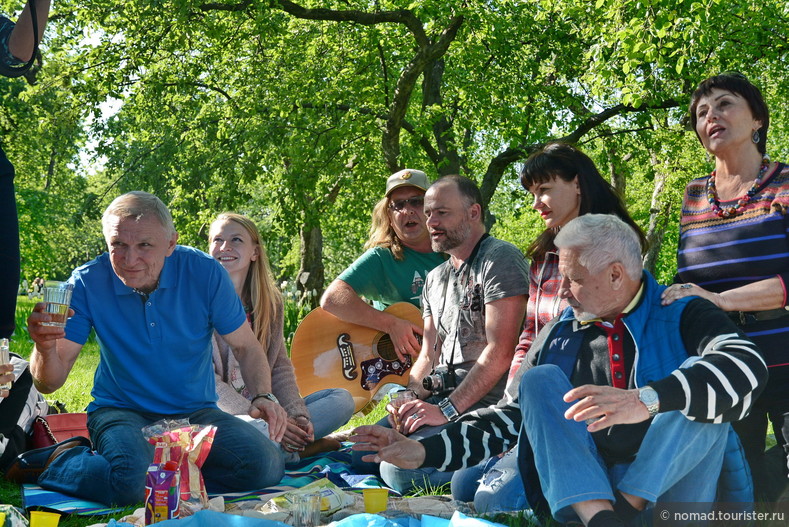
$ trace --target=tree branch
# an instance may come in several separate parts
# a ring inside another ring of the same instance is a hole
[[[505,171],[509,165],[522,159],[547,143],[535,143],[528,145],[521,145],[514,147],[509,147],[493,158],[489,164],[480,187],[483,203],[487,207]],[[610,118],[621,114],[678,107],[679,103],[671,98],[667,100],[651,104],[645,103],[638,106],[633,106],[620,104],[604,110],[587,118],[573,132],[555,140],[573,143],[578,143],[584,135]]]
[[[388,115],[374,111],[368,108],[352,108],[348,105],[344,104],[328,105],[325,104],[317,105],[310,103],[301,103],[293,108],[318,109],[323,109],[330,108],[347,112],[352,110],[363,115],[368,115],[380,120],[384,121],[388,119]],[[402,124],[402,128],[415,137],[419,144],[435,166],[439,165],[441,158],[439,153],[428,139],[422,135],[418,135],[415,127],[408,120],[403,120]]]
[[[665,109],[677,107],[681,105],[674,99],[668,99],[664,101],[652,104],[644,103],[638,106],[619,104],[592,115],[582,122],[576,129],[576,130],[560,139],[560,140],[573,143],[577,143],[581,137],[600,124],[613,117],[627,113],[631,113],[657,109]]]
[[[389,169],[393,172],[399,168],[400,142],[400,131],[410,100],[417,79],[433,61],[437,60],[445,54],[449,46],[456,37],[459,29],[463,23],[464,18],[461,14],[452,18],[450,24],[441,34],[436,43],[421,48],[401,73],[394,92],[393,99],[382,140],[382,147],[385,161]]]
[[[245,10],[252,5],[252,0],[244,0],[238,3],[218,3],[214,2],[201,4],[198,8],[202,11],[215,11],[217,10],[222,11],[237,12]]]
[[[381,23],[396,23],[405,25],[414,36],[420,47],[429,45],[429,40],[424,30],[422,23],[411,11],[406,9],[391,11],[381,11],[367,12],[356,10],[335,10],[320,8],[305,8],[288,0],[271,0],[271,6],[279,8],[291,15],[301,19],[331,21],[341,22],[346,21],[353,22],[363,25],[375,25]]]

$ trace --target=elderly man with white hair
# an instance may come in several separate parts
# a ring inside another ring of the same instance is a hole
[[[744,460],[729,422],[743,418],[766,382],[767,370],[759,351],[718,308],[706,300],[692,296],[664,307],[659,294],[665,289],[641,265],[639,240],[631,228],[614,216],[588,214],[570,221],[556,237],[562,277],[560,294],[571,306],[540,332],[509,390],[510,400],[465,416],[436,435],[417,442],[398,437],[395,432],[369,427],[357,428],[355,449],[377,451],[369,457],[405,466],[433,466],[452,471],[509,448],[520,430],[519,462],[529,504],[539,512],[549,510],[559,522],[580,521],[591,527],[625,525],[656,502],[714,503],[725,460],[727,477],[740,475],[736,482],[726,481],[728,491],[743,485],[740,495],[727,495],[729,502],[753,500],[746,473],[728,470]]]

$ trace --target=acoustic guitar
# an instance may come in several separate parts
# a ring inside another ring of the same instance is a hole
[[[344,388],[350,392],[356,403],[355,412],[364,411],[377,391],[385,384],[392,383],[404,386],[408,385],[411,357],[407,355],[404,363],[398,359],[389,335],[374,329],[342,320],[319,307],[310,312],[302,321],[295,331],[291,347],[291,358],[300,392],[304,396],[326,388]],[[386,308],[385,312],[409,321],[422,328],[422,318],[420,310],[410,303],[400,302]]]

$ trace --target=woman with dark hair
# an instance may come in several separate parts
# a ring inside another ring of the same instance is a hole
[[[510,368],[509,379],[513,378],[541,327],[561,312],[567,305],[558,295],[561,280],[558,269],[558,256],[553,241],[561,227],[576,217],[588,213],[615,214],[633,228],[639,236],[642,246],[646,248],[646,239],[641,229],[629,215],[621,198],[612,186],[602,177],[591,159],[574,145],[554,141],[528,156],[520,175],[521,184],[533,198],[532,206],[539,214],[547,227],[528,248],[527,255],[531,260],[530,271],[530,289],[525,324]],[[528,508],[517,464],[517,451],[513,450],[500,457],[491,458],[476,466],[455,472],[452,481],[452,493],[455,498],[464,501],[473,501],[478,512],[495,512]]]
[[[693,93],[690,103],[690,118],[697,136],[703,146],[715,159],[715,168],[710,174],[693,180],[686,187],[681,215],[677,282],[664,292],[664,304],[689,295],[706,298],[728,313],[747,336],[755,342],[763,354],[769,370],[769,382],[746,418],[733,424],[741,439],[751,468],[757,497],[775,502],[778,478],[770,475],[764,454],[768,419],[772,422],[776,440],[788,456],[787,437],[789,433],[789,352],[786,345],[789,332],[787,289],[789,282],[789,221],[786,212],[789,201],[789,166],[772,162],[765,152],[770,113],[759,89],[738,73],[725,73],[703,80]]]

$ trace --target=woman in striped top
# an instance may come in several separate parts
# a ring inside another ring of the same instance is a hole
[[[771,161],[765,151],[770,114],[759,90],[741,74],[726,73],[703,80],[691,97],[690,116],[698,137],[704,147],[715,159],[715,170],[710,174],[691,181],[686,188],[681,216],[677,283],[664,292],[664,304],[687,295],[697,295],[708,299],[725,311],[759,347],[769,367],[769,382],[748,417],[734,424],[744,446],[752,471],[757,496],[773,502],[780,486],[766,465],[764,453],[768,418],[772,423],[777,441],[788,454],[787,439],[789,435],[789,314],[786,307],[789,278],[789,219],[786,214],[789,203],[789,166]]]

